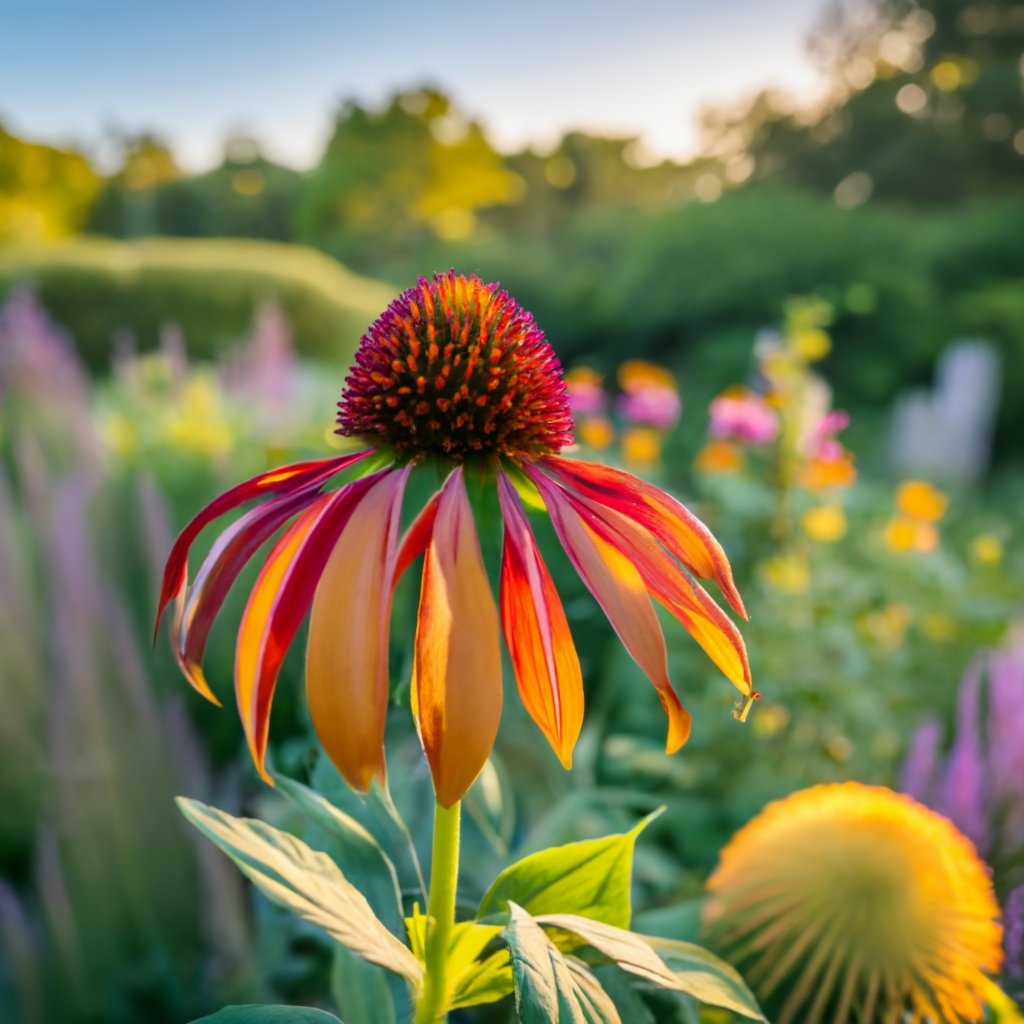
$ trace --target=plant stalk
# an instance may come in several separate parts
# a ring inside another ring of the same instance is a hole
[[[448,948],[454,923],[459,855],[461,802],[456,802],[449,809],[436,804],[435,812],[430,875],[424,985],[416,1010],[415,1024],[432,1024],[445,1019],[449,994],[447,972]]]

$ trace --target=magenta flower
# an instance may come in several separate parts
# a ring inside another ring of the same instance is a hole
[[[709,406],[710,420],[709,431],[712,437],[739,441],[750,444],[759,445],[770,443],[777,436],[779,429],[779,421],[777,413],[761,395],[746,388],[727,391],[715,398]]]

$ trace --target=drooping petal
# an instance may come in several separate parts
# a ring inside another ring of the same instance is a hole
[[[581,669],[566,617],[554,583],[537,547],[533,533],[514,487],[503,472],[498,475],[499,499],[505,528],[501,575],[501,619],[506,642],[512,658],[518,690],[526,709],[547,738],[566,769],[571,768],[572,753],[582,725],[584,702]]]
[[[295,493],[286,494],[251,510],[226,529],[215,541],[187,592],[180,616],[176,616],[174,652],[180,668],[192,686],[206,698],[219,705],[219,701],[209,688],[202,669],[203,656],[210,631],[231,587],[244,567],[255,553],[288,519],[317,500],[316,489],[307,487]]]
[[[269,494],[283,494],[308,486],[315,486],[371,454],[371,449],[322,460],[314,460],[277,468],[252,478],[233,487],[202,509],[186,526],[176,540],[168,557],[163,577],[154,630],[155,642],[162,616],[168,604],[180,594],[187,581],[187,560],[190,547],[205,526],[246,501]]]
[[[365,495],[352,512],[325,565],[313,599],[310,622],[306,667],[307,699],[312,720],[325,751],[351,786],[365,792],[375,778],[385,779],[384,734],[389,691],[388,644],[392,589],[402,499],[409,472],[409,467],[388,474]]]
[[[584,510],[578,510],[559,486],[542,473],[528,466],[523,467],[537,486],[548,509],[554,527],[562,545],[584,583],[602,608],[625,647],[655,687],[669,721],[666,751],[672,754],[688,740],[691,726],[690,716],[681,703],[668,677],[666,648],[663,634],[643,579],[628,557],[604,537],[591,523],[592,517]]]
[[[749,662],[743,640],[737,628],[700,585],[688,578],[685,572],[648,532],[625,516],[582,497],[567,495],[569,502],[587,516],[592,526],[607,541],[623,553],[637,570],[649,593],[677,618],[722,672],[745,697],[754,697]]]
[[[448,808],[463,796],[489,757],[498,728],[502,698],[499,623],[460,466],[452,472],[442,489],[424,563],[416,633],[411,701],[434,781],[437,800]]]
[[[702,521],[674,498],[656,487],[621,470],[595,463],[550,456],[540,460],[540,464],[566,486],[606,507],[612,508],[647,529],[692,572],[700,578],[714,580],[733,609],[745,619],[747,614],[733,579],[731,567],[723,549]]]
[[[312,506],[296,519],[273,547],[250,594],[240,625],[236,641],[235,678],[237,704],[250,752],[257,769],[266,781],[273,784],[264,766],[270,702],[277,673],[269,687],[259,685],[265,658],[269,623],[281,594],[282,586],[295,565],[296,557],[333,498],[321,495]],[[258,709],[262,703],[267,712],[261,716]],[[281,652],[281,661],[286,650],[286,645]]]
[[[391,471],[384,469],[318,498],[279,540],[269,555],[252,591],[239,628],[235,663],[236,695],[243,726],[255,765],[266,780],[271,781],[264,768],[270,709],[277,678],[286,653],[309,607],[325,564],[352,512],[369,489]]]

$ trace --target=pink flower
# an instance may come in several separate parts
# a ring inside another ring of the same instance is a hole
[[[762,396],[748,389],[724,392],[713,400],[709,406],[710,420],[709,431],[712,437],[733,439],[751,444],[767,444],[777,436],[779,428],[778,416],[775,411]]]

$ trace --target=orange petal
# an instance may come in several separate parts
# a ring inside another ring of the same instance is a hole
[[[498,616],[485,568],[461,469],[452,471],[441,491],[431,537],[424,562],[416,635],[411,700],[440,805],[449,807],[462,798],[490,755],[498,727],[502,703],[500,646]]]
[[[698,577],[715,580],[729,604],[743,619],[748,617],[733,579],[731,567],[723,549],[704,523],[676,499],[652,485],[623,471],[599,464],[551,456],[540,460],[540,464],[570,489],[620,513],[651,532],[676,557]]]
[[[409,468],[389,473],[358,502],[337,540],[320,577],[312,603],[306,663],[307,700],[312,721],[325,751],[351,786],[365,792],[374,779],[385,779],[384,733],[389,691],[388,644],[392,586],[402,500]]]
[[[505,527],[501,577],[501,617],[505,638],[512,658],[518,689],[526,709],[548,739],[565,768],[571,768],[572,753],[582,725],[584,700],[580,664],[561,602],[553,581],[537,547],[533,534],[514,487],[502,472],[498,478],[499,498]]]
[[[628,557],[593,527],[559,487],[540,472],[524,467],[540,491],[560,541],[581,578],[601,607],[626,648],[654,685],[669,721],[666,749],[670,754],[683,745],[689,737],[691,725],[690,715],[682,705],[668,677],[664,637],[643,579]]]
[[[261,701],[256,700],[260,670],[268,623],[273,613],[284,582],[298,554],[332,496],[323,496],[293,522],[271,550],[251,592],[240,624],[236,642],[235,673],[236,697],[240,715],[250,751],[259,773],[268,783],[273,784],[264,766],[267,724],[269,720],[269,698],[266,702],[266,713],[262,717],[255,712]]]
[[[269,494],[290,493],[306,487],[317,488],[331,476],[341,472],[370,454],[372,449],[325,459],[304,462],[274,469],[236,485],[221,495],[195,515],[176,540],[168,557],[164,572],[154,628],[154,644],[157,637],[161,619],[166,606],[181,593],[187,582],[187,561],[190,547],[207,524],[249,500]]]
[[[650,534],[621,514],[584,498],[569,496],[570,503],[590,514],[592,524],[605,540],[624,553],[639,573],[649,593],[673,614],[690,633],[713,662],[744,696],[753,696],[751,674],[746,649],[738,629],[700,586],[687,577],[686,573],[664,550]]]

